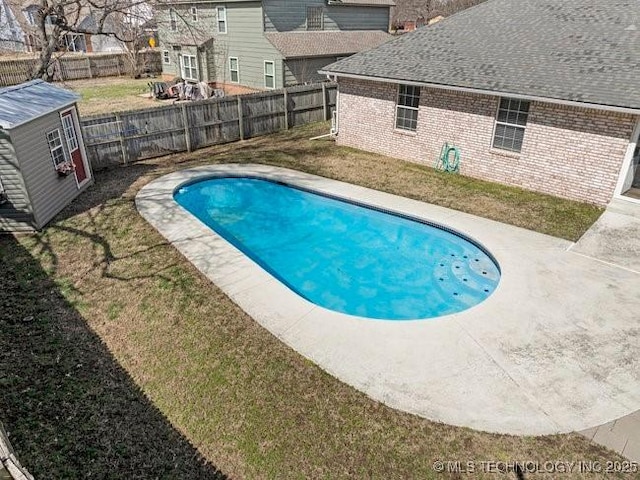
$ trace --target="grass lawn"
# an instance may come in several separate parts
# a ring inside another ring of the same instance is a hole
[[[38,478],[369,478],[428,479],[451,478],[516,478],[515,474],[442,474],[432,470],[434,460],[471,461],[593,461],[622,460],[616,455],[575,434],[538,437],[496,435],[441,424],[393,410],[344,385],[296,353],[255,322],[206,279],[135,212],[134,197],[143,185],[166,172],[207,163],[260,162],[297,169],[443,205],[574,240],[602,213],[598,208],[438,172],[397,160],[335,146],[332,142],[306,140],[327,130],[327,125],[312,125],[285,133],[144,162],[96,174],[96,183],[38,235],[0,238],[1,309],[0,314],[0,412],[21,461]],[[524,478],[602,478],[575,472],[571,474],[528,475]]]
[[[159,81],[159,79],[144,78],[139,80],[124,76],[122,77],[111,77],[79,80],[63,82],[61,86],[72,89],[82,96],[78,105],[81,116],[108,113],[126,110],[148,108],[165,104],[148,97],[149,91],[147,84],[152,81]]]

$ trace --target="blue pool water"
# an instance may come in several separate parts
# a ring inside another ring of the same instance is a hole
[[[465,310],[483,301],[495,290],[501,274],[494,261],[480,248],[466,239],[441,229],[409,219],[356,205],[269,181],[252,178],[216,178],[196,182],[180,188],[175,194],[176,201],[204,223],[239,249],[299,295],[320,306],[343,313],[376,319],[400,320],[432,318]]]

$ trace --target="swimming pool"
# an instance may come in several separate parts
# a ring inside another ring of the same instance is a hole
[[[479,246],[457,233],[413,219],[373,209],[268,180],[246,177],[223,177],[202,180],[182,186],[174,194],[175,200],[197,218],[232,244],[299,295],[318,305],[335,311],[367,318],[393,320],[426,319],[463,311],[485,300],[497,288],[501,272],[492,257]]]

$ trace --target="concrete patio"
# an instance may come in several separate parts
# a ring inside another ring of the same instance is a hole
[[[467,214],[291,170],[261,165],[214,165],[176,172],[152,181],[140,191],[135,201],[141,214],[187,258],[253,318],[288,345],[336,377],[389,406],[438,421],[494,432],[534,435],[584,430],[613,421],[640,409],[640,318],[638,314],[640,278],[638,270],[595,258],[562,240]],[[329,311],[302,299],[179,206],[173,199],[174,190],[185,183],[199,178],[230,175],[254,175],[281,181],[423,218],[456,229],[484,245],[496,258],[502,270],[502,279],[495,293],[484,302],[464,312],[435,319],[397,322],[370,320]]]

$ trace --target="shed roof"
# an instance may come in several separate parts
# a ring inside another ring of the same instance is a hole
[[[516,0],[491,0],[452,16],[430,27],[416,30],[367,52],[360,53],[325,67],[325,73],[412,82],[446,88],[474,89],[494,94],[507,94],[593,105],[609,109],[640,110],[640,0],[565,0],[558,2],[535,0],[524,2]]]
[[[13,128],[36,118],[55,111],[76,102],[81,97],[74,92],[56,86],[38,79],[18,85],[4,88],[0,88],[0,127],[6,129]]]
[[[264,33],[265,36],[274,47],[282,53],[285,58],[298,58],[343,55],[351,54],[375,47],[390,39],[391,35],[383,31],[306,31],[302,32],[290,32]]]

